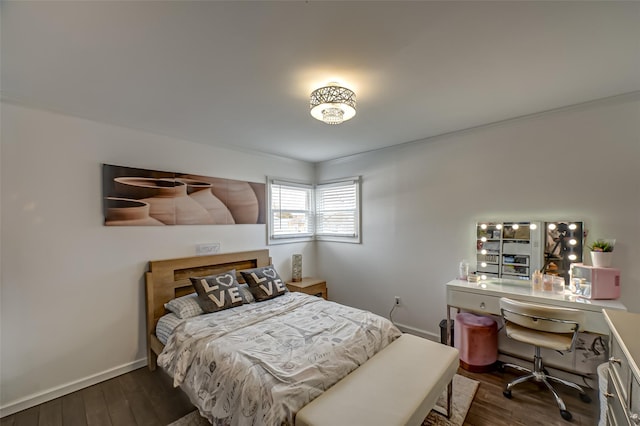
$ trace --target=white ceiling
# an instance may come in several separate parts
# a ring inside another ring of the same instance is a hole
[[[252,2],[129,1],[35,2],[2,0],[1,13],[1,86],[3,99],[35,107],[207,144],[266,152],[312,162],[336,158],[577,103],[640,90],[640,2],[481,2],[326,1]],[[310,91],[331,81],[338,81],[357,92],[357,117],[336,127],[314,120],[307,111]]]

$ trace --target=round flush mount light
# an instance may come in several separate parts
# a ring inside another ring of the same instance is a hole
[[[329,85],[316,89],[311,93],[310,100],[310,112],[313,117],[325,123],[334,125],[339,124],[352,118],[356,115],[356,96],[354,92],[347,88],[340,86],[336,83],[329,83]]]

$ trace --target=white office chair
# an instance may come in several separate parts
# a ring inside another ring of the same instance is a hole
[[[541,347],[559,351],[569,351],[573,349],[580,325],[584,320],[584,315],[582,311],[574,309],[548,306],[518,301],[506,298],[500,298],[501,313],[505,321],[505,328],[507,336],[512,339],[533,345],[535,349],[534,364],[532,370],[513,364],[505,363],[503,367],[510,367],[529,374],[518,378],[508,383],[502,394],[509,399],[512,397],[511,390],[515,385],[530,380],[544,383],[553,394],[563,419],[571,420],[572,416],[570,412],[566,410],[566,405],[549,381],[554,381],[578,390],[582,401],[591,402],[590,398],[579,385],[550,375],[544,367],[540,353]]]

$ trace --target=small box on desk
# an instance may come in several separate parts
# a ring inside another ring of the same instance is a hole
[[[591,266],[580,264],[572,264],[570,272],[571,281],[570,286],[571,290],[576,294],[591,299],[616,299],[620,297],[620,270],[613,268],[604,268]]]

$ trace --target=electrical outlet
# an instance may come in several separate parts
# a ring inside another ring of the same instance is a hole
[[[199,255],[209,255],[219,253],[221,244],[219,243],[206,243],[204,244],[200,244],[196,245],[196,254]]]
[[[399,296],[395,296],[395,305],[400,305],[400,298]]]

